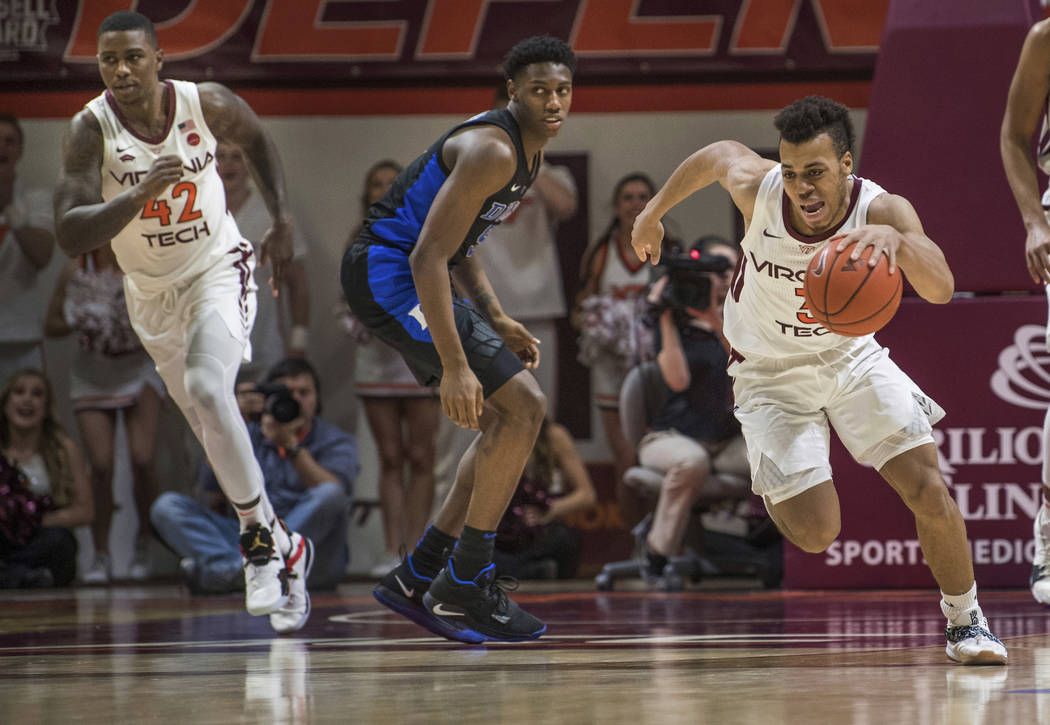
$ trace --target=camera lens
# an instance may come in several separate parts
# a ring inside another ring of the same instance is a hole
[[[265,412],[273,416],[276,421],[282,424],[290,422],[299,417],[300,413],[300,406],[297,400],[286,390],[275,392],[268,396],[265,403]]]

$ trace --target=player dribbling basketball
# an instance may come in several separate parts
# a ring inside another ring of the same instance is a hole
[[[631,244],[640,258],[658,262],[664,213],[693,193],[717,181],[726,188],[747,223],[742,256],[725,307],[725,334],[732,347],[729,370],[751,465],[753,486],[781,531],[794,545],[814,554],[825,550],[840,533],[840,511],[829,462],[830,424],[854,458],[877,469],[914,514],[922,551],[941,590],[949,658],[965,664],[1006,664],[1007,650],[991,632],[979,605],[963,519],[940,474],[931,425],[945,415],[891,360],[873,336],[846,337],[827,332],[806,311],[801,293],[806,265],[825,242],[841,249],[855,242],[854,259],[871,246],[869,265],[886,255],[892,268],[904,272],[918,294],[932,303],[948,303],[954,291],[954,278],[939,247],[926,236],[915,210],[905,198],[887,193],[875,183],[853,175],[853,129],[847,108],[829,99],[811,96],[780,110],[774,122],[780,134],[780,164],[764,159],[736,141],[721,141],[700,149],[680,165],[635,221]]]

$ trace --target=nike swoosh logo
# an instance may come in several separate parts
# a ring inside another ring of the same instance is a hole
[[[132,146],[128,146],[124,148],[116,147],[116,149],[115,149],[117,153],[121,153],[130,149],[131,147]]]
[[[515,184],[511,186],[511,192],[516,192],[522,188],[524,186],[519,184]]]
[[[465,616],[465,613],[457,611],[445,609],[444,605],[441,603],[437,603],[431,610],[434,615],[445,616],[457,616],[461,617]]]
[[[400,587],[402,591],[407,598],[412,598],[415,592],[414,588],[408,588],[398,575],[395,575],[395,579]]]
[[[494,613],[491,616],[491,618],[503,624],[507,624],[510,619],[510,615],[498,615]]]
[[[776,235],[770,234],[767,229],[763,229],[763,236],[764,236],[778,239],[782,237]]]

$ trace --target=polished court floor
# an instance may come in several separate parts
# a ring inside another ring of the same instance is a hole
[[[515,598],[548,621],[549,633],[537,643],[467,647],[441,640],[376,605],[366,585],[343,585],[338,591],[315,596],[311,622],[295,636],[275,638],[265,619],[246,615],[238,598],[192,598],[176,585],[0,593],[0,723],[384,723],[665,723],[1050,724],[1050,610],[1034,604],[1027,591],[983,591],[980,598],[994,629],[1011,650],[1009,667],[961,667],[943,654],[943,621],[933,591],[767,592],[702,589],[672,595],[639,591],[595,592],[588,581],[568,587],[529,587]]]

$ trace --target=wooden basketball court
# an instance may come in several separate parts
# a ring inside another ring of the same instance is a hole
[[[439,639],[375,604],[368,585],[355,584],[313,597],[313,616],[304,631],[276,639],[264,619],[247,616],[240,597],[192,598],[176,585],[0,593],[0,723],[298,723],[313,722],[380,723],[736,723],[1009,724],[1050,723],[1050,611],[1035,604],[1027,591],[982,591],[981,600],[994,630],[1009,646],[1009,667],[962,667],[944,656],[943,621],[934,591],[759,592],[700,589],[674,595],[639,591],[596,592],[587,581],[567,587],[529,587],[515,598],[548,621],[549,633],[536,643],[467,647]]]

